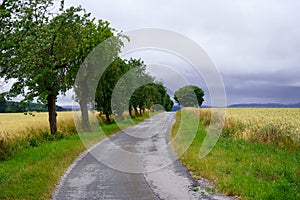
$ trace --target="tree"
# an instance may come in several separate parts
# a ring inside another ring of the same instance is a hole
[[[157,83],[154,85],[157,90],[158,91],[160,95],[159,94],[159,98],[157,102],[155,102],[155,104],[159,104],[167,111],[171,111],[172,108],[174,103],[170,98],[170,97],[167,93],[166,89],[163,85],[162,83]]]
[[[75,83],[74,88],[76,95],[76,99],[80,104],[82,120],[83,130],[88,131],[90,130],[90,126],[88,112],[88,104],[94,101],[92,93],[95,93],[94,87],[99,80],[99,76],[104,72],[105,66],[117,58],[119,52],[123,44],[122,38],[129,39],[122,34],[115,31],[115,29],[111,28],[109,22],[105,21],[99,20],[97,24],[92,21],[86,24],[83,28],[84,33],[82,37],[83,42],[79,49],[80,49],[79,63],[82,63],[79,71],[75,70],[76,75],[72,76],[76,79]]]
[[[5,96],[0,95],[0,113],[1,113],[6,111],[6,101],[4,97]]]
[[[149,83],[153,83],[154,81],[153,77],[146,73],[146,66],[141,59],[135,59],[131,58],[130,60],[124,60],[127,66],[123,72],[122,76],[120,76],[113,90],[111,102],[112,110],[114,117],[119,119],[123,119],[124,111],[129,111],[129,115],[132,116],[132,108],[138,109],[135,105],[133,108],[133,104],[131,96],[136,94],[134,92],[141,86]]]
[[[128,60],[124,59],[124,67],[115,85],[114,84],[113,92],[111,98],[111,108],[115,118],[122,119],[123,119],[124,110],[125,111],[129,110],[129,114],[131,115],[130,105],[130,97],[133,92],[134,92],[135,88],[142,84],[146,81],[149,81],[149,77],[144,75],[145,73],[146,67],[141,59],[135,59],[131,58]]]
[[[169,95],[168,95],[166,90],[162,83],[149,83],[142,86],[135,91],[132,96],[130,101],[132,106],[134,109],[136,116],[138,113],[138,109],[140,115],[146,110],[144,109],[149,109],[153,107],[155,105],[161,105],[166,111],[170,111],[171,110],[173,105],[173,100],[172,102]]]
[[[113,90],[118,81],[128,70],[128,66],[125,61],[120,58],[119,58],[109,65],[103,74],[99,82],[96,92],[96,100],[95,98],[96,104],[96,109],[101,112],[105,114],[106,118],[106,120],[109,124],[111,122],[110,115],[112,114],[111,101]]]
[[[196,86],[189,85],[184,87],[183,87],[176,91],[174,95],[174,98],[177,103],[183,106],[188,107],[201,107],[202,104],[204,100],[203,97],[204,97],[204,93],[202,89]]]
[[[21,3],[21,0],[4,0],[1,2],[0,9],[0,48],[1,52],[0,67],[0,77],[3,77],[3,66],[6,66],[8,62],[19,58],[14,56],[14,50],[17,45],[18,45],[18,40],[20,39],[20,35],[16,34],[16,29],[18,29],[18,25],[19,21],[13,15],[17,13],[18,13],[18,11],[24,7]]]
[[[126,95],[127,91],[131,89],[130,87],[132,81],[137,81],[142,78],[138,78],[143,76],[144,80],[148,78],[145,74],[145,66],[142,60],[136,59],[124,60],[118,57],[114,62],[110,64],[103,74],[99,82],[96,92],[96,100],[95,98],[96,105],[96,109],[101,112],[105,114],[107,123],[111,123],[110,115],[113,114],[120,117],[128,106],[128,102],[124,102],[124,99],[119,98]],[[118,90],[119,94],[118,95],[117,100],[114,101],[115,105],[112,105],[112,97],[114,90]],[[117,89],[115,88],[117,84],[125,74],[130,76],[117,87],[122,87]],[[127,106],[123,105],[127,104]]]
[[[1,52],[14,52],[5,57],[5,62],[1,62],[2,69],[1,73],[7,81],[12,78],[17,79],[13,85],[7,96],[12,97],[16,96],[20,94],[24,96],[24,100],[29,102],[37,97],[39,101],[46,103],[48,107],[50,130],[51,134],[57,133],[56,114],[56,99],[58,94],[66,92],[73,84],[72,79],[70,74],[78,64],[79,47],[81,43],[82,28],[89,20],[89,14],[81,15],[83,9],[74,7],[64,10],[63,5],[63,1],[61,1],[61,7],[57,14],[51,13],[51,6],[53,6],[53,0],[41,0],[29,1],[24,1],[13,4],[15,13],[10,14],[11,25],[11,29],[9,38],[15,38],[11,40],[5,40],[4,44],[1,48]],[[13,5],[6,5],[5,8],[9,8]]]

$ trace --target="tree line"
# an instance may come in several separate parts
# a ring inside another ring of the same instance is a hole
[[[64,0],[60,0],[60,5],[56,5],[57,1],[51,0],[3,0],[0,6],[0,46],[1,50],[0,69],[0,77],[6,81],[15,80],[9,91],[2,94],[7,99],[22,95],[25,102],[31,102],[35,99],[47,105],[51,135],[57,133],[56,107],[57,95],[64,94],[73,87],[76,94],[76,100],[80,103],[84,128],[89,129],[88,106],[94,100],[96,109],[105,115],[107,122],[111,122],[111,115],[120,116],[125,110],[119,110],[125,105],[112,109],[111,100],[114,89],[121,77],[127,73],[134,71],[137,78],[149,81],[144,85],[136,89],[130,99],[125,106],[130,115],[139,115],[156,104],[162,105],[166,110],[170,110],[173,104],[162,83],[156,82],[146,71],[145,65],[141,59],[134,59],[126,60],[119,58],[119,53],[124,45],[123,41],[130,38],[110,26],[109,22],[101,20],[96,21],[81,7],[64,8]],[[97,47],[106,40],[110,40],[94,56],[103,63],[97,62],[93,59],[87,59]],[[95,97],[93,100],[89,86],[94,80],[98,80]],[[104,69],[101,77],[96,77],[95,69]],[[76,76],[81,68],[81,76]],[[109,64],[108,68],[104,68],[105,64]],[[132,77],[129,81],[136,81]]]

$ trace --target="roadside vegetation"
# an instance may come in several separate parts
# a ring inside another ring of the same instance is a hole
[[[76,158],[90,146],[101,140],[118,132],[120,129],[115,123],[107,124],[104,122],[99,121],[103,132],[102,134],[90,132],[88,133],[82,133],[80,137],[76,132],[71,112],[58,113],[58,126],[59,134],[54,138],[49,132],[47,125],[47,113],[37,113],[34,121],[39,123],[33,123],[33,117],[26,119],[23,113],[10,114],[0,114],[0,118],[7,119],[7,115],[14,118],[14,124],[22,124],[25,128],[23,133],[20,128],[13,129],[16,132],[10,132],[10,139],[3,140],[4,136],[0,136],[0,141],[8,141],[6,148],[14,150],[8,155],[4,156],[5,160],[0,161],[0,199],[50,199],[53,192],[61,177]],[[147,111],[144,115],[131,118],[135,123],[139,123],[150,116]],[[82,143],[83,138],[89,140],[89,143]],[[122,126],[126,123],[127,127],[133,124],[125,122]],[[2,152],[4,147],[0,146]],[[9,136],[8,131],[5,136]]]
[[[174,140],[173,147],[176,152],[180,152],[181,142],[189,139],[190,136],[194,134],[189,129],[192,125],[199,122],[196,116],[200,113],[201,122],[198,129],[192,144],[180,158],[182,162],[196,179],[202,177],[206,178],[214,183],[219,191],[223,192],[228,195],[240,197],[242,199],[300,199],[300,170],[299,166],[300,160],[299,129],[299,120],[297,120],[300,110],[298,109],[226,109],[227,113],[225,125],[221,136],[212,151],[203,159],[199,158],[199,151],[204,138],[207,134],[205,129],[210,122],[210,109],[203,109],[190,108],[177,112],[177,120],[173,127],[171,135],[171,139],[180,134],[180,140]]]

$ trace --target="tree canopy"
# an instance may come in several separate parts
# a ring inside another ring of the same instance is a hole
[[[105,69],[108,64],[112,62],[111,66],[116,65],[117,61],[120,65],[121,61],[118,59],[118,55],[123,44],[123,40],[124,38],[128,40],[128,37],[110,27],[109,22],[105,21],[99,20],[97,24],[93,22],[87,23],[83,28],[84,33],[82,37],[83,42],[79,49],[80,51],[80,56],[79,60],[81,64],[80,69],[75,71],[76,75],[72,77],[76,79],[74,85],[75,95],[76,93],[76,99],[80,104],[82,120],[82,128],[87,131],[90,130],[90,126],[88,112],[88,104],[93,104],[95,100],[94,97],[95,89],[97,85],[103,85],[98,87],[105,88],[107,84],[106,81],[110,82],[114,77],[109,77],[107,72],[104,76],[107,80],[103,82],[103,77],[101,83],[97,84],[99,81],[99,76],[103,75]],[[104,104],[101,98],[98,98],[98,101],[102,101],[101,103],[99,102],[95,105]],[[121,64],[121,65],[115,67],[114,69],[118,71],[118,67],[125,66]]]
[[[161,84],[163,83],[151,83],[144,85],[137,89],[133,94],[130,100],[130,103],[136,113],[137,113],[139,109],[141,115],[145,109],[150,109],[154,106],[156,105],[160,105],[162,107],[167,111],[171,110],[173,105],[173,101],[171,101],[170,97],[167,93],[165,87]]]
[[[204,91],[200,88],[197,86],[190,85],[183,87],[176,91],[174,95],[174,98],[177,103],[183,106],[188,107],[201,107],[201,106],[204,101]]]
[[[15,81],[7,96],[14,97],[21,94],[28,103],[37,97],[39,101],[46,103],[48,107],[50,128],[50,132],[54,135],[57,131],[56,118],[56,98],[60,93],[64,93],[72,87],[73,83],[71,74],[78,64],[79,46],[83,43],[82,39],[82,28],[90,21],[89,14],[80,14],[85,11],[79,7],[77,8],[73,7],[66,9],[63,8],[63,1],[59,10],[55,14],[51,12],[54,0],[18,1],[17,4],[10,0],[2,2],[1,13],[11,12],[0,18],[6,23],[0,33],[7,32],[8,38],[3,41],[1,52],[4,52],[3,59],[1,62],[1,74],[6,80],[15,79]]]
[[[124,112],[128,108],[129,115],[133,117],[132,110],[135,110],[135,115],[139,115],[143,113],[145,109],[149,109],[156,104],[159,104],[167,110],[171,110],[173,104],[163,85],[160,83],[156,83],[153,77],[146,73],[146,66],[141,59],[134,59],[126,60],[118,58],[107,68],[101,78],[96,91],[96,109],[102,113],[105,114],[107,122],[111,122],[110,115],[113,114],[117,117],[122,118]],[[132,91],[137,81],[140,86],[134,91]],[[119,93],[114,95],[115,99],[112,100],[114,91],[115,92]],[[125,98],[130,94],[132,94],[129,98]],[[114,105],[111,104],[113,100]]]

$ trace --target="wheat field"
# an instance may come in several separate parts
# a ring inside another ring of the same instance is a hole
[[[226,108],[225,123],[222,132],[222,137],[230,137],[236,139],[241,139],[260,142],[267,143],[274,143],[280,146],[287,147],[297,145],[295,146],[300,146],[300,108]],[[204,109],[196,109],[188,108],[187,110],[195,114],[200,111],[200,117],[202,122],[207,126],[210,122],[211,113],[211,109],[206,108]]]
[[[300,109],[294,108],[247,108],[243,109],[239,108],[231,108],[226,110],[226,116],[228,121],[232,121],[241,124],[241,131],[238,135],[243,138],[247,139],[248,138],[254,137],[255,134],[282,134],[292,138],[299,141],[300,131]]]
[[[31,113],[0,113],[0,138],[12,139],[17,137],[22,138],[26,137],[33,132],[42,131],[49,131],[48,112],[33,112]],[[68,129],[73,126],[74,128],[73,113],[71,112],[58,112],[57,118],[58,126],[58,131],[62,132]]]

